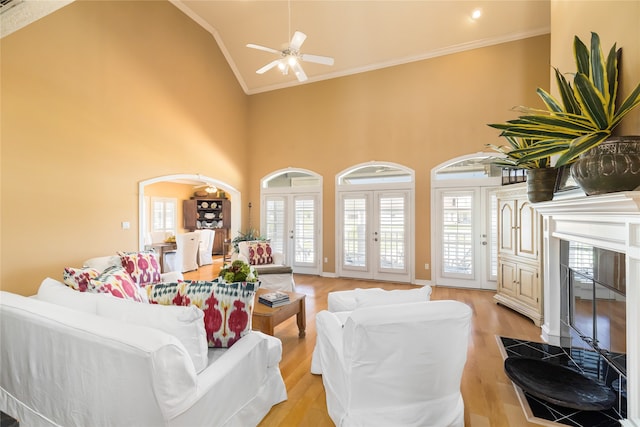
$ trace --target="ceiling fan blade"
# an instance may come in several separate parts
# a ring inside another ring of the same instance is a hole
[[[267,47],[262,46],[254,44],[248,44],[245,46],[254,49],[265,51],[271,53],[277,54],[281,54],[281,51]]]
[[[257,74],[262,74],[278,65],[278,62],[279,64],[280,60],[274,60],[256,71]]]
[[[334,59],[335,58],[316,55],[307,54],[303,54],[300,56],[303,61],[317,63],[331,66],[332,65],[334,64]]]
[[[307,36],[303,33],[299,31],[296,31],[293,36],[291,40],[289,48],[295,51],[299,51],[301,47]]]
[[[295,62],[295,64],[293,64],[291,68],[292,68],[299,82],[303,82],[307,80],[307,76],[298,62]]]

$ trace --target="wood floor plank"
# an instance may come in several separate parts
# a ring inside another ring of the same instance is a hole
[[[528,427],[537,425],[527,422],[512,384],[503,372],[503,361],[496,339],[496,335],[535,341],[540,341],[540,328],[536,327],[531,320],[507,308],[494,303],[492,291],[433,287],[432,300],[452,299],[467,303],[473,310],[472,329],[468,351],[468,358],[463,374],[461,388],[465,405],[465,426],[470,427]],[[416,287],[411,285],[340,278],[326,278],[317,276],[295,275],[296,292],[306,294],[307,337],[299,338],[295,318],[290,319],[277,326],[274,333],[283,342],[283,356],[280,366],[287,390],[288,400],[274,406],[258,427],[317,427],[334,426],[327,411],[322,377],[310,373],[311,357],[315,344],[316,332],[315,317],[316,313],[327,308],[327,296],[329,292],[359,288],[409,289]],[[217,275],[216,264],[208,268],[185,274],[186,279],[207,280]]]

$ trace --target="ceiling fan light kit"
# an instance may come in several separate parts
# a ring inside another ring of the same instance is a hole
[[[262,74],[277,66],[283,75],[288,75],[289,70],[292,70],[299,82],[305,82],[308,78],[300,63],[301,61],[321,64],[330,66],[334,64],[334,59],[330,57],[300,53],[300,49],[307,36],[300,31],[296,31],[293,36],[287,49],[279,50],[255,44],[246,44],[247,47],[275,54],[280,56],[280,58],[272,61],[256,71],[257,74]]]

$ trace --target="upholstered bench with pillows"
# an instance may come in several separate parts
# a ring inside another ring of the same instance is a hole
[[[284,254],[273,252],[269,241],[242,241],[238,243],[239,253],[233,255],[232,259],[240,259],[254,267],[258,274],[262,287],[268,289],[295,292],[295,282],[293,276],[292,268],[285,264]]]

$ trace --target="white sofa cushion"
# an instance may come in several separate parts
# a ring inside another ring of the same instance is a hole
[[[62,283],[47,277],[41,284],[37,294],[37,299],[76,310],[98,315],[132,324],[154,328],[174,336],[184,345],[194,365],[196,372],[203,370],[207,365],[207,341],[204,326],[204,313],[198,308],[194,306],[161,306],[120,299],[107,294],[97,294],[75,291]]]
[[[207,365],[208,360],[207,355],[208,351],[207,340],[204,325],[204,313],[197,306],[165,306],[153,304],[147,304],[114,298],[101,298],[97,304],[97,315],[118,320],[128,323],[158,329],[176,337],[184,346],[193,362],[196,372],[201,372]]]
[[[420,288],[410,289],[385,290],[380,288],[369,288],[365,289],[357,288],[352,290],[332,292],[328,294],[328,310],[332,312],[348,311],[352,311],[358,308],[371,307],[381,305],[405,303],[424,301],[429,301],[432,290],[428,285]]]
[[[104,298],[111,298],[111,296],[104,294],[95,294],[77,291],[54,279],[50,278],[45,278],[39,288],[36,297],[37,299],[87,313],[96,314],[97,310],[97,300]]]

